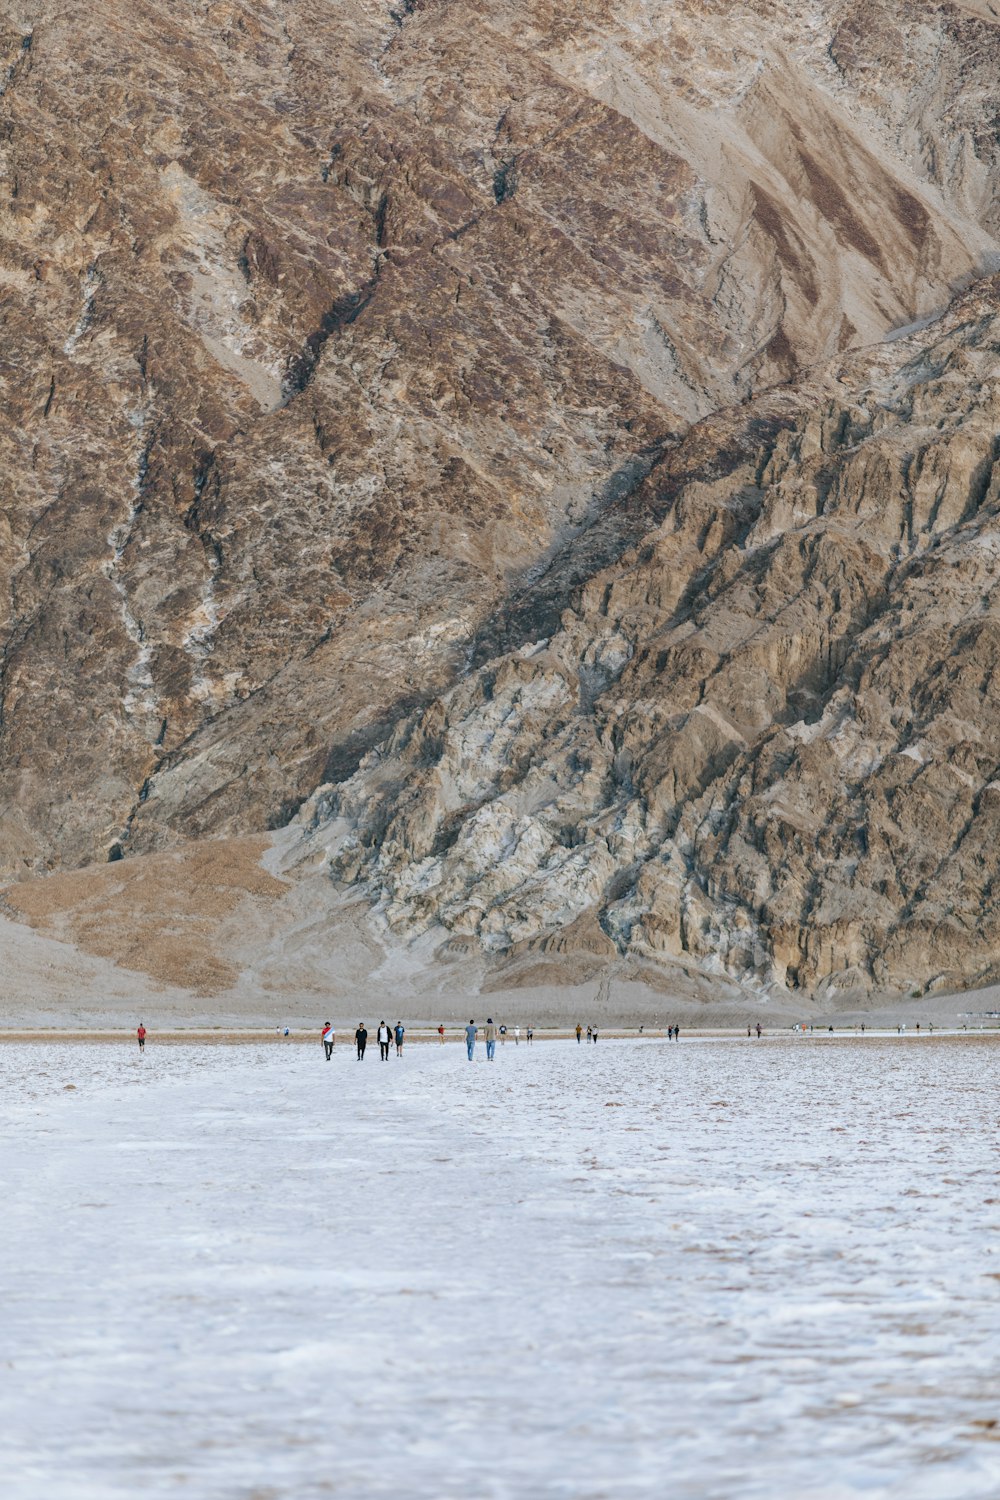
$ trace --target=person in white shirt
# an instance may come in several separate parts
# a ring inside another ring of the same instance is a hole
[[[390,1029],[384,1019],[379,1025],[377,1033],[377,1038],[380,1050],[380,1056],[382,1060],[388,1060],[391,1035]]]
[[[322,1040],[324,1048],[326,1060],[330,1060],[335,1043],[335,1030],[332,1022],[326,1022],[322,1032]]]

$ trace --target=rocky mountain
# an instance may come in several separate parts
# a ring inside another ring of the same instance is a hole
[[[584,951],[605,959],[679,960],[762,987],[906,991],[995,980],[1000,929],[996,840],[1000,778],[1000,280],[963,298],[932,331],[838,363],[825,378],[706,424],[651,474],[628,508],[646,507],[647,529],[611,565],[592,573],[545,636],[492,658],[434,704],[408,717],[352,778],[315,799],[310,842],[326,841],[340,882],[369,881],[390,931],[447,935],[444,955],[476,943],[505,963]]]
[[[37,873],[89,866],[90,901],[100,863],[201,859],[201,842],[278,830],[286,880],[321,866],[327,903],[373,902],[378,940],[501,975],[572,962],[691,966],[755,985],[873,989],[975,982],[993,973],[991,817],[996,769],[991,682],[996,268],[1000,262],[1000,18],[994,5],[834,0],[590,0],[587,5],[508,0],[477,8],[457,0],[196,0],[120,11],[26,0],[0,31],[0,285],[4,503],[0,558],[0,858],[10,910],[102,952],[75,876],[33,895]]]

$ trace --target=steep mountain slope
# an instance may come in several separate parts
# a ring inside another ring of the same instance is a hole
[[[26,0],[0,33],[0,272],[3,522],[0,544],[0,868],[13,875],[282,824],[318,785],[342,776],[413,706],[432,702],[474,664],[526,637],[588,572],[610,565],[656,508],[644,481],[692,423],[816,362],[945,306],[957,286],[992,266],[998,247],[996,106],[1000,41],[990,5],[801,3],[499,0],[487,8],[452,0],[250,0],[108,7]],[[722,528],[749,524],[738,502],[720,492]],[[747,879],[732,860],[723,895],[742,902]],[[787,966],[807,977],[812,961],[789,936]],[[620,691],[649,692],[635,656]],[[801,657],[802,692],[813,691],[813,644]],[[802,904],[782,917],[790,932],[812,921]],[[766,584],[771,608],[799,574]],[[648,931],[621,906],[621,933]],[[862,585],[842,608],[863,615]],[[595,657],[592,697],[609,668]]]
[[[191,842],[177,850],[8,886],[7,911],[94,956],[216,998],[227,1014],[382,996],[422,1015],[458,1013],[469,993],[518,990],[521,1004],[555,1017],[613,987],[615,1014],[651,1020],[683,993],[729,1022],[743,1013],[739,992],[769,992],[773,1010],[801,1018],[815,1001],[836,1008],[864,993],[959,988],[997,978],[998,788],[1000,784],[997,589],[1000,572],[1000,278],[980,283],[932,327],[838,360],[807,378],[698,423],[633,491],[567,544],[482,637],[481,658],[452,690],[403,718],[353,776],[320,789],[279,837]]]
[[[931,330],[852,358],[789,393],[764,398],[738,417],[712,419],[645,481],[648,529],[632,548],[580,588],[550,635],[489,661],[444,697],[406,720],[351,780],[318,796],[302,855],[324,846],[341,883],[367,880],[390,932],[436,935],[442,956],[481,946],[514,976],[532,953],[555,970],[565,954],[681,961],[758,986],[898,990],[988,982],[1000,971],[1000,463],[1000,279],[980,285]],[[677,458],[701,440],[715,461],[678,473]]]

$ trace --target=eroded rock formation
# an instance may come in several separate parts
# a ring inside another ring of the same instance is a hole
[[[705,425],[713,466],[683,473],[684,444],[642,487],[649,513],[666,512],[631,548],[577,591],[552,634],[490,661],[422,713],[409,717],[351,780],[317,798],[310,841],[328,841],[340,882],[371,881],[386,924],[403,936],[429,930],[479,943],[506,962],[529,949],[690,961],[752,984],[894,990],[984,982],[997,976],[1000,770],[1000,283],[967,296],[936,329],[835,367],[828,378]]]

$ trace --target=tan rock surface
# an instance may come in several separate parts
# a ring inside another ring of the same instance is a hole
[[[728,464],[673,482],[685,445],[653,471],[643,490],[649,513],[666,512],[629,551],[578,589],[553,634],[489,661],[443,698],[403,724],[348,782],[317,797],[307,844],[326,844],[341,882],[370,881],[389,931],[461,936],[495,956],[496,971],[555,946],[647,960],[678,960],[765,989],[910,991],[987,982],[997,976],[1000,773],[999,595],[1000,284],[981,285],[934,328],[833,367],[827,376],[727,419]],[[710,424],[715,453],[726,451],[719,418]]]

